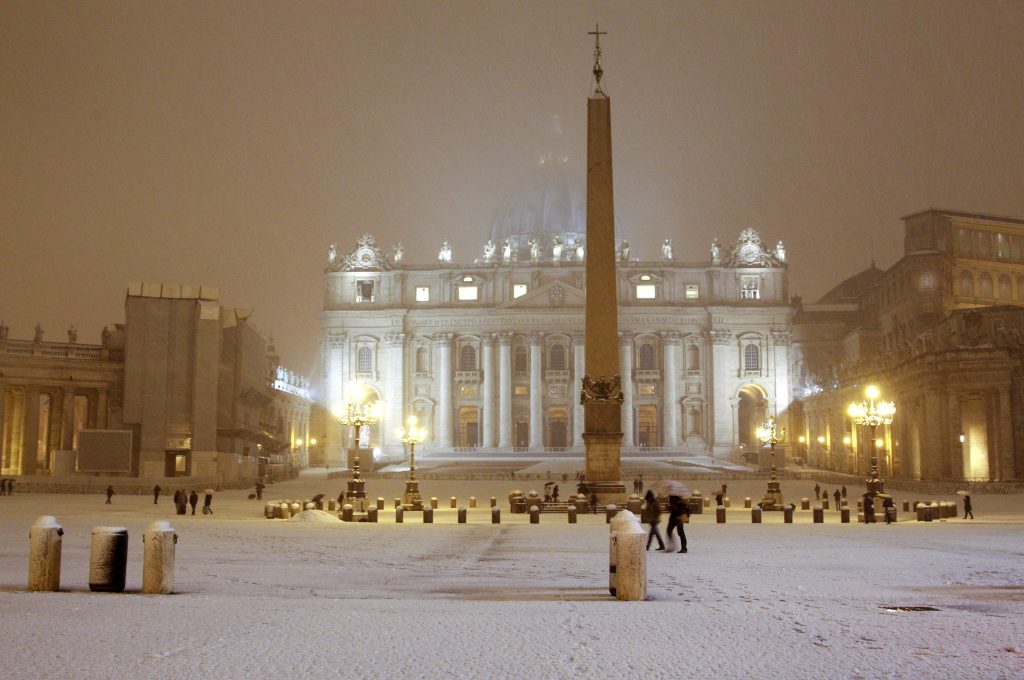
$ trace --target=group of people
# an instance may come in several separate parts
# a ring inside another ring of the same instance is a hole
[[[835,509],[839,510],[841,506],[841,501],[847,499],[847,489],[844,484],[840,488],[835,490],[832,496],[835,504]],[[829,500],[829,493],[826,488],[823,490],[817,482],[814,487],[816,500]]]
[[[189,493],[182,489],[177,489],[173,496],[173,501],[178,515],[183,515],[187,514],[188,506],[191,506],[191,514],[195,516],[200,494],[194,489]],[[212,507],[213,494],[212,489],[207,489],[204,499],[203,514],[213,514]],[[108,485],[106,492],[106,500],[105,504],[112,504],[112,498],[116,493],[112,485]],[[161,488],[158,483],[153,489],[154,504],[158,504]]]
[[[0,480],[0,496],[7,495],[13,495],[14,485],[14,479],[10,478],[4,478]]]
[[[646,547],[649,551],[652,541],[656,538],[659,545],[657,551],[666,551],[666,540],[671,547],[673,532],[678,534],[680,546],[679,553],[688,553],[687,540],[684,529],[683,524],[689,521],[690,511],[684,499],[680,496],[670,495],[668,501],[669,520],[667,527],[665,540],[663,540],[658,530],[662,511],[659,500],[652,489],[648,489],[644,497],[645,505],[642,514],[642,519],[651,526]]]

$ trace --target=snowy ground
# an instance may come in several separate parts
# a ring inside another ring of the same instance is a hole
[[[459,678],[1020,678],[1024,673],[1024,496],[975,495],[976,520],[920,523],[904,520],[895,525],[840,525],[835,510],[814,526],[807,511],[786,526],[776,512],[752,526],[740,500],[763,493],[764,481],[729,481],[729,494],[735,501],[726,525],[715,525],[713,513],[696,516],[688,528],[689,554],[648,552],[649,602],[616,602],[607,593],[607,528],[602,517],[584,516],[579,525],[568,525],[564,515],[543,515],[540,526],[508,513],[506,494],[514,485],[527,491],[538,483],[425,481],[422,492],[442,499],[433,525],[423,525],[415,512],[396,526],[390,500],[402,491],[400,480],[368,480],[368,494],[389,499],[379,525],[263,520],[262,505],[236,490],[216,494],[213,517],[174,516],[170,499],[119,495],[107,507],[102,496],[23,494],[0,498],[0,666],[5,677],[130,678]],[[131,536],[127,594],[88,592],[89,530],[96,525],[126,525]],[[29,526],[41,514],[55,514],[65,529],[61,593],[25,593]],[[169,518],[179,534],[175,595],[141,596],[142,530],[157,518]],[[344,482],[307,479],[270,486],[265,498],[300,498],[320,492],[336,495]],[[446,499],[479,497],[468,526],[458,525]],[[788,501],[813,493],[808,482],[783,482]],[[492,526],[486,498],[499,496],[503,524]],[[931,606],[938,612],[887,611],[884,606]],[[713,484],[699,481],[694,488],[712,492]]]

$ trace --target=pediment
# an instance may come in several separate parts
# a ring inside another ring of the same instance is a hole
[[[537,289],[529,292],[525,295],[500,305],[499,309],[507,309],[528,308],[532,309],[543,308],[584,307],[586,298],[583,290],[564,281],[555,281],[543,285]]]

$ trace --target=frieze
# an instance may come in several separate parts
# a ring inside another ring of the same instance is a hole
[[[331,349],[339,349],[344,347],[347,336],[345,333],[328,333],[325,337],[326,346]]]
[[[711,330],[710,335],[712,342],[717,345],[727,345],[733,343],[733,335],[731,331],[727,330]]]

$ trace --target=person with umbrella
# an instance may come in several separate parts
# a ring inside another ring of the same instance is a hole
[[[646,548],[649,552],[652,540],[656,537],[659,545],[658,551],[665,551],[665,544],[657,528],[660,521],[661,509],[657,499],[653,491],[649,488],[644,496],[646,504],[643,512],[646,523],[647,522],[651,525]]]
[[[669,497],[669,520],[666,531],[666,541],[671,542],[673,529],[679,534],[680,548],[679,553],[687,553],[687,539],[682,524],[689,520],[690,512],[684,499],[692,495],[688,487],[678,480],[658,480],[650,484],[650,489]]]
[[[203,510],[203,514],[212,514],[212,503],[214,491],[212,488],[207,488],[205,491],[204,503]]]

